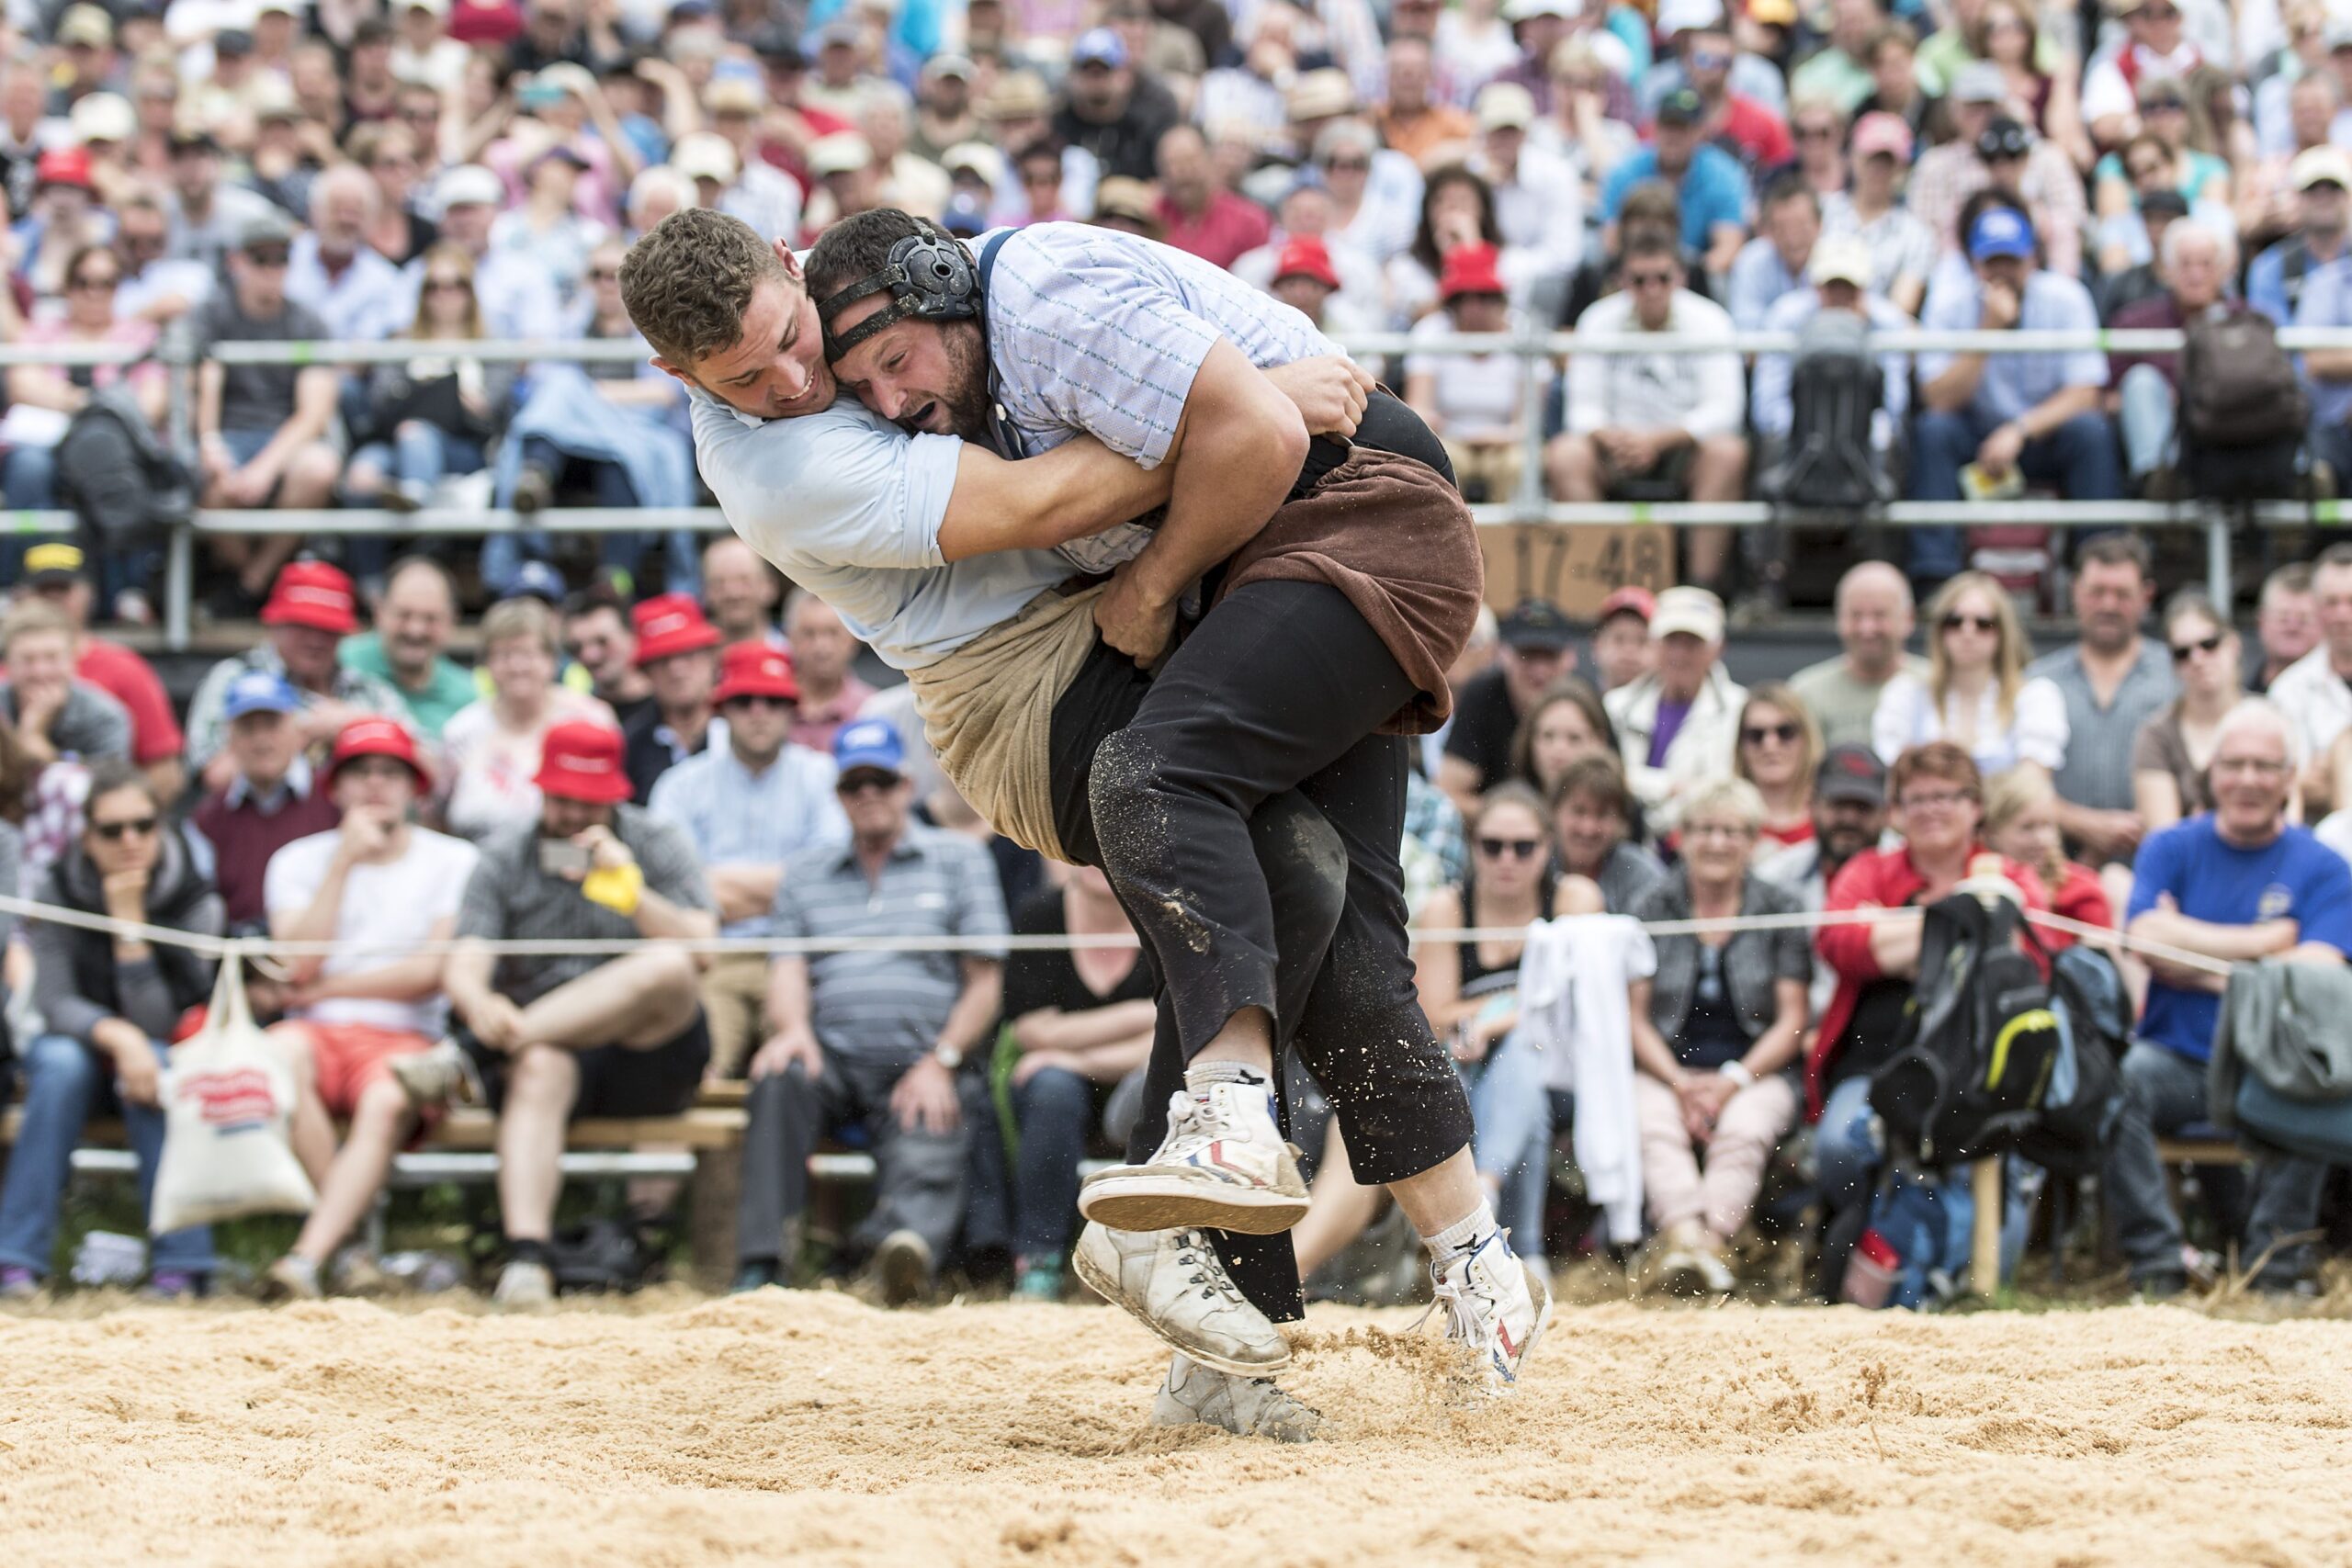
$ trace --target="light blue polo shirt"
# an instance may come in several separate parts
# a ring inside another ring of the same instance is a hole
[[[910,435],[844,395],[823,412],[786,420],[759,421],[693,389],[690,403],[697,464],[734,530],[779,570],[833,607],[852,631],[894,668],[911,671],[934,661],[1014,615],[1040,592],[1071,574],[1070,563],[1051,551],[1002,551],[947,564],[940,552],[939,536],[963,444],[953,436]]]
[[[1994,423],[2017,419],[2065,388],[2077,386],[2106,387],[2109,379],[2108,357],[2094,346],[2070,352],[1989,355],[1970,409],[1982,419]],[[2028,275],[2017,325],[2024,331],[2097,330],[2100,324],[2088,291],[2077,280],[2039,269]],[[1940,275],[1926,300],[1920,325],[1927,330],[1973,330],[1979,324],[1979,282],[1971,271],[1962,286],[1956,272],[1949,284]],[[1923,352],[1917,356],[1917,377],[1923,387],[1947,370],[1955,355],[1946,352]]]

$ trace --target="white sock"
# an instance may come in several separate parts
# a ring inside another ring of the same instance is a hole
[[[1463,1218],[1423,1239],[1434,1261],[1442,1265],[1456,1258],[1474,1252],[1497,1232],[1498,1227],[1489,1202],[1482,1196],[1476,1209]]]
[[[1231,1061],[1213,1061],[1194,1064],[1186,1068],[1185,1084],[1188,1090],[1204,1102],[1212,1085],[1231,1084],[1256,1088],[1266,1092],[1270,1111],[1273,1097],[1269,1078],[1244,1064]]]

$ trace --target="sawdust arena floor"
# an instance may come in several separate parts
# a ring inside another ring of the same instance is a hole
[[[1433,1338],[1402,1338],[1410,1314],[1316,1309],[1289,1384],[1329,1417],[1328,1440],[1300,1449],[1145,1425],[1164,1354],[1122,1314],[1102,1307],[988,1304],[886,1315],[839,1294],[768,1292],[737,1301],[671,1296],[518,1319],[464,1309],[339,1302],[274,1309],[73,1306],[0,1320],[0,1561],[20,1563],[675,1564],[718,1562],[1343,1565],[1451,1562],[1781,1564],[2341,1564],[2352,1561],[2352,1323],[2229,1323],[2170,1306],[1934,1317],[1821,1309],[1564,1307],[1517,1397],[1465,1411],[1446,1402],[1447,1355]]]

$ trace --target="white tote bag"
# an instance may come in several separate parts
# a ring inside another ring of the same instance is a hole
[[[150,1229],[155,1235],[257,1213],[306,1213],[316,1203],[313,1187],[290,1148],[288,1128],[296,1087],[280,1048],[255,1024],[246,998],[240,958],[233,950],[223,957],[204,1029],[174,1050],[160,1084],[167,1133],[153,1190]]]

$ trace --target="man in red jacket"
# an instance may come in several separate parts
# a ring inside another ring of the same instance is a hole
[[[58,606],[72,623],[75,632],[76,676],[113,695],[128,710],[132,727],[132,759],[143,769],[162,799],[175,800],[187,780],[181,757],[186,739],[168,696],[154,670],[140,654],[123,645],[90,635],[87,625],[94,594],[84,551],[73,543],[51,542],[30,547],[24,559],[28,588]]]

